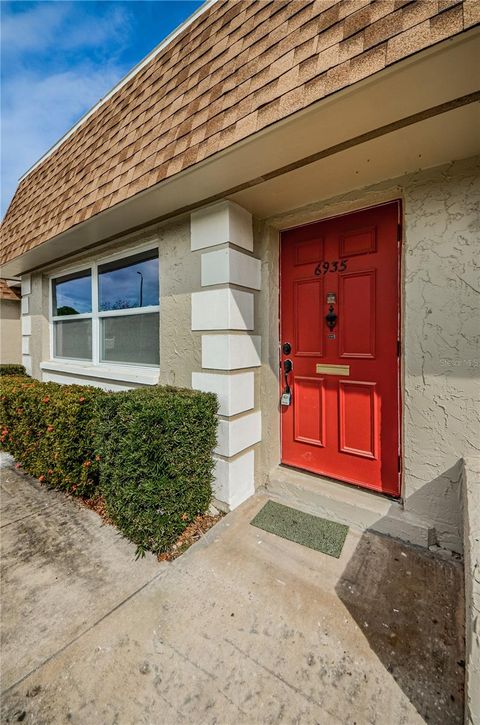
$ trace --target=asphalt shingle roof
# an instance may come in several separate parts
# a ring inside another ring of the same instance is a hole
[[[0,278],[0,299],[7,300],[20,301],[20,296],[16,289],[9,287],[6,281]]]
[[[2,263],[15,257],[70,228],[197,163],[277,121],[416,52],[467,29],[480,21],[479,0],[420,0],[248,0],[218,0],[92,113],[76,130],[20,182],[2,225]]]

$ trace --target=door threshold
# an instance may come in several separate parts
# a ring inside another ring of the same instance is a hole
[[[401,495],[395,495],[391,493],[384,492],[353,481],[349,481],[345,479],[335,478],[323,473],[320,473],[285,463],[280,463],[278,467],[281,469],[289,470],[327,482],[345,487],[351,488],[369,494],[398,503],[403,505],[403,499]]]
[[[435,531],[430,525],[404,509],[402,502],[370,490],[347,484],[316,474],[307,472],[281,463],[270,472],[266,490],[269,497],[294,508],[345,524],[360,532],[373,531],[387,535],[427,548],[436,542]]]

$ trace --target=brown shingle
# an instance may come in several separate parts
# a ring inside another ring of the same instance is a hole
[[[387,65],[406,57],[421,49],[427,47],[429,43],[431,35],[430,22],[427,20],[422,23],[401,33],[388,41],[387,48],[387,56],[386,61]]]
[[[432,17],[389,40],[387,47],[387,56],[386,61],[387,65],[406,57],[434,43],[439,42],[460,32],[463,30],[463,10],[462,5],[457,5],[449,10]]]
[[[464,29],[468,28],[480,23],[480,0],[465,0],[463,5],[464,19]]]
[[[350,37],[369,25],[371,20],[371,5],[369,4],[354,13],[346,17],[343,24],[343,35],[344,39]]]
[[[398,11],[390,14],[367,27],[364,31],[365,50],[400,33],[404,30],[403,19],[403,12],[399,9]]]
[[[2,257],[5,262],[78,223],[191,166],[251,134],[395,62],[480,22],[480,1],[426,0],[419,2],[403,0],[218,0],[150,61],[20,182],[2,225]]]
[[[16,289],[9,287],[6,281],[0,278],[0,299],[5,300],[20,301],[20,296]]]

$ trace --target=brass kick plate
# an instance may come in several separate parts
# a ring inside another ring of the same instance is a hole
[[[326,374],[335,375],[350,376],[350,365],[323,364],[316,364],[316,374]]]

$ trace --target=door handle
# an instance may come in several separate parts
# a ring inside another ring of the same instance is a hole
[[[335,327],[337,322],[337,316],[334,310],[334,307],[332,303],[329,307],[329,310],[325,318],[327,325],[332,332]]]
[[[285,383],[284,391],[281,398],[281,404],[288,407],[291,403],[291,391],[288,380],[288,374],[293,370],[293,365],[292,360],[288,359],[283,362],[283,367]]]

